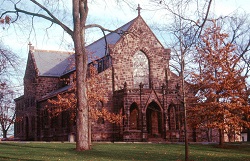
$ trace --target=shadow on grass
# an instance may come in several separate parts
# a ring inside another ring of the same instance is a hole
[[[42,161],[44,160],[39,160],[35,159],[37,160],[31,159],[18,159],[14,157],[4,157],[0,156],[0,160],[3,161],[12,160],[25,161]]]
[[[63,144],[65,143],[58,142],[58,143],[42,142],[38,143],[30,142],[5,142],[7,143],[0,142],[0,146],[2,145],[11,147],[22,148],[40,149],[46,149],[46,150],[50,149],[54,150],[55,148],[59,148],[63,150],[63,149],[68,150],[67,148],[63,148],[63,147],[59,145]],[[72,148],[72,150],[75,150],[75,148]],[[67,144],[66,142],[65,144]],[[51,146],[52,145],[54,146]],[[58,145],[60,146],[57,146]]]
[[[30,160],[34,161],[51,160],[59,160],[54,158],[60,158],[63,153],[70,151],[74,151],[73,147],[70,150],[68,146],[62,146],[62,143],[48,143],[40,142],[42,143],[26,142],[0,142],[0,160]]]
[[[108,160],[117,161],[133,160],[137,161],[141,160],[146,161],[159,161],[184,160],[184,145],[172,144],[165,144],[121,143],[93,143],[92,150],[80,152],[75,151],[75,144],[69,143],[56,143],[32,142],[28,143],[24,142],[18,143],[0,143],[0,160],[32,160],[36,161],[47,160],[51,161],[54,160],[79,160],[104,161]],[[215,145],[190,145],[190,160],[198,160],[214,161],[229,160],[233,161],[250,160],[250,145],[245,145],[229,144],[231,145],[225,148],[219,148]]]
[[[223,145],[216,145],[212,146],[216,149],[220,149],[231,150],[242,152],[245,152],[250,153],[250,144],[246,143],[226,143]]]
[[[137,160],[151,161],[153,160],[158,161],[165,160],[163,161],[170,160],[183,160],[184,158],[184,153],[182,149],[182,146],[176,146],[171,148],[175,149],[170,152],[168,148],[167,149],[165,144],[160,145],[152,144],[129,144],[123,143],[119,144],[115,144],[109,143],[111,144],[96,144],[94,145],[92,150],[88,151],[80,152],[73,152],[83,157],[92,158],[97,158],[97,155],[99,160]]]

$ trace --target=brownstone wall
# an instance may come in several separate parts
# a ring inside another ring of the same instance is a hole
[[[112,58],[112,66],[99,74],[102,79],[101,85],[106,92],[107,103],[106,101],[103,106],[110,111],[115,113],[122,112],[124,116],[123,125],[119,126],[102,120],[93,120],[92,125],[92,140],[97,141],[115,141],[119,140],[124,141],[146,141],[148,140],[146,113],[148,105],[153,102],[158,106],[162,116],[162,137],[167,141],[183,141],[184,136],[183,129],[183,125],[177,129],[169,129],[168,111],[169,105],[181,105],[177,89],[181,84],[179,77],[169,71],[168,66],[170,55],[170,51],[164,48],[141,17],[139,16],[129,30],[117,44],[109,46],[110,54]],[[65,128],[61,128],[63,116],[53,119],[45,119],[42,110],[34,120],[34,116],[36,116],[36,107],[41,108],[46,105],[46,101],[35,105],[28,106],[27,110],[26,119],[23,123],[23,127],[27,127],[30,129],[22,129],[23,133],[19,135],[24,138],[31,135],[34,139],[51,141],[54,140],[66,141],[69,133],[75,132],[74,128],[69,129],[69,123]],[[24,81],[25,90],[24,99],[31,99],[39,100],[44,96],[60,87],[60,78],[50,77],[38,77],[36,68],[31,55],[28,61]],[[134,89],[133,78],[133,56],[137,51],[142,51],[148,59],[149,63],[149,81],[151,82],[148,87],[144,87],[140,92],[139,86]],[[130,119],[130,108],[133,103],[138,107],[138,126],[135,130],[128,122],[135,122],[135,118]],[[158,128],[151,130],[155,133],[159,132],[158,120],[153,120],[151,124]],[[168,87],[163,97],[162,85],[167,83],[166,79],[168,76]],[[191,129],[189,131],[189,138],[193,137]],[[33,129],[32,120],[36,123]],[[154,117],[157,113],[150,113]],[[45,121],[48,122],[45,128]],[[28,111],[34,111],[28,114]],[[124,86],[125,81],[127,85]]]
[[[92,120],[92,140],[95,141],[112,141],[114,136],[113,135],[115,128],[114,130],[114,125],[104,120]],[[98,74],[101,78],[101,83],[102,87],[106,92],[105,91],[105,96],[107,100],[107,102],[103,102],[103,107],[107,109],[111,112],[113,112],[114,111],[113,106],[113,93],[112,74],[112,68],[110,68],[106,70]]]
[[[15,137],[17,137],[23,140],[37,140],[37,107],[36,101],[40,99],[45,95],[52,91],[57,89],[59,86],[59,78],[45,77],[40,77],[38,76],[38,72],[31,52],[30,52],[28,57],[26,69],[24,79],[24,94],[21,98],[16,100],[16,106],[18,110],[17,114],[22,120],[17,124],[21,126],[19,128],[18,133],[15,133]],[[20,107],[21,104],[21,109]]]
[[[43,95],[44,96],[52,92],[52,91],[57,90],[60,86],[60,80],[59,78],[49,77],[39,77],[37,78],[36,91],[36,99],[41,99]]]
[[[25,74],[24,79],[24,96],[27,97],[33,96],[34,98],[35,94],[36,84],[37,70],[35,65],[34,60],[31,53],[29,53],[27,62]]]
[[[147,57],[149,61],[150,76],[150,80],[154,82],[155,86],[161,86],[165,79],[165,71],[169,56],[165,51],[163,47],[146,24],[141,17],[138,17],[135,24],[130,28],[129,33],[122,38],[115,46],[111,51],[112,60],[114,69],[114,86],[116,91],[124,87],[123,86],[124,82],[127,82],[128,88],[133,88],[133,68],[132,59],[134,54],[138,51],[142,50]]]
[[[39,76],[39,72],[34,61],[32,52],[30,52],[28,57],[26,69],[24,79],[24,95],[26,98],[29,97],[35,97],[36,100],[41,99],[41,97],[49,93],[54,90],[58,89],[60,84],[60,82],[59,78],[53,77],[45,77]]]

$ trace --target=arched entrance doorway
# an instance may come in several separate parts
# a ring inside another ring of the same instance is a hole
[[[158,104],[155,102],[151,102],[148,106],[146,111],[147,127],[148,134],[148,138],[158,138],[162,136],[163,128],[163,120],[162,111]]]

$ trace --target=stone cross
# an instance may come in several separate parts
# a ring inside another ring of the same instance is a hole
[[[142,8],[141,9],[140,4],[138,4],[138,6],[136,10],[138,10],[138,17],[140,14],[140,12]]]

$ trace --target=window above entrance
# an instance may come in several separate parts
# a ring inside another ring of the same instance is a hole
[[[141,83],[145,86],[143,87],[149,87],[149,64],[147,56],[141,51],[137,51],[133,57],[133,76],[134,88],[139,88],[139,84]]]

